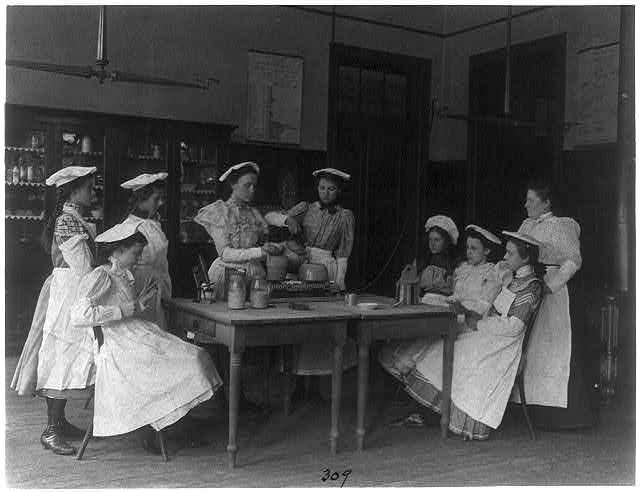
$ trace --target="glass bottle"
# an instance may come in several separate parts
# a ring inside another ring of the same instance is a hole
[[[14,165],[12,171],[12,183],[15,185],[19,184],[20,180],[20,175],[19,160],[15,160],[17,161],[14,161]]]
[[[19,159],[19,180],[22,184],[27,182],[27,166],[23,158],[21,156]]]

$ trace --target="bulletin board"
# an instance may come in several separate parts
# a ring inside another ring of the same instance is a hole
[[[263,52],[251,50],[248,54],[248,96],[247,119],[247,140],[283,144],[300,144],[302,101],[303,67],[303,58]]]
[[[578,55],[579,63],[579,108],[578,119],[581,123],[577,128],[576,145],[591,145],[617,141],[617,108],[619,49],[617,45],[585,50]]]

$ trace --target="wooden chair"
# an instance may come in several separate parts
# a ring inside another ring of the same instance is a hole
[[[81,460],[85,451],[89,441],[92,436],[93,424],[93,417],[88,427],[76,456],[76,460]],[[98,350],[100,350],[104,342],[104,335],[101,326],[94,326],[93,329],[95,338],[98,343]],[[157,434],[163,459],[166,463],[168,460],[163,432],[159,430]],[[90,400],[89,398],[87,405]]]
[[[529,431],[532,440],[536,440],[536,436],[534,427],[530,418],[526,402],[524,380],[524,369],[526,365],[526,358],[529,339],[537,318],[538,313],[542,304],[542,299],[541,299],[536,310],[532,314],[528,323],[525,329],[525,333],[522,346],[522,353],[515,380],[514,385],[518,387],[520,402],[523,412]]]

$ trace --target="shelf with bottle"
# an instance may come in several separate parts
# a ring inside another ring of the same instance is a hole
[[[29,147],[11,146],[5,146],[5,151],[16,152],[21,152],[35,154],[44,154],[46,150],[42,147],[34,148]]]
[[[81,150],[69,149],[63,149],[63,157],[102,157],[103,153],[99,151],[91,152],[85,152]]]
[[[43,155],[13,150],[5,149],[5,180],[6,184],[16,185],[24,185],[43,184],[46,178],[45,173],[45,160]]]
[[[36,221],[40,221],[44,220],[44,212],[40,213],[40,215],[27,215],[9,214],[5,212],[5,220],[21,220]]]

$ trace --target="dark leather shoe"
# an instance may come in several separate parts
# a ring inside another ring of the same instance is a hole
[[[82,439],[87,431],[73,425],[69,422],[63,417],[58,423],[61,435],[66,438],[71,439]]]
[[[57,426],[49,424],[41,436],[40,441],[45,449],[50,449],[53,453],[61,455],[72,455],[76,454],[77,450],[76,448],[68,444],[63,438]]]

